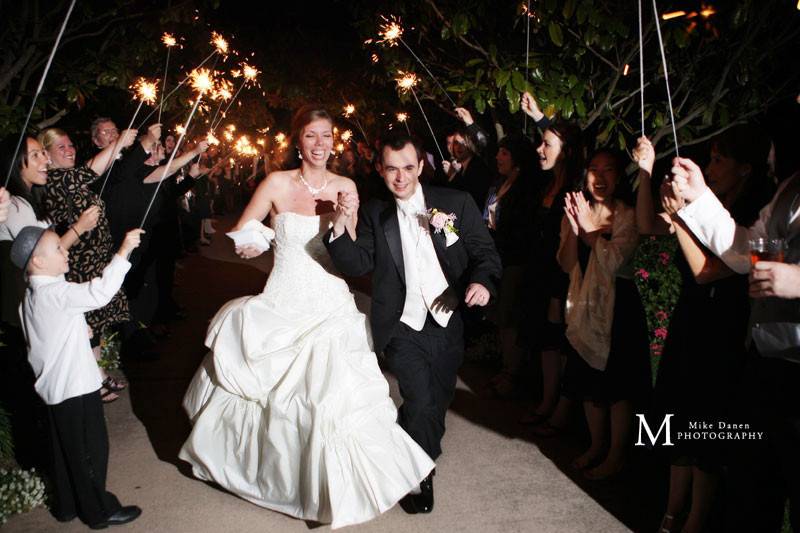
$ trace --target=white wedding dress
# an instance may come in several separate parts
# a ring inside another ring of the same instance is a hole
[[[330,225],[330,216],[308,216],[287,212],[274,216],[275,244],[274,266],[262,294],[239,298],[225,304],[211,321],[206,340],[210,351],[192,381],[183,401],[194,427],[179,456],[192,465],[194,474],[258,505],[303,519],[332,524],[334,528],[365,522],[391,508],[435,467],[432,461],[396,422],[396,409],[372,349],[367,320],[358,310],[346,283],[336,272],[321,238]]]

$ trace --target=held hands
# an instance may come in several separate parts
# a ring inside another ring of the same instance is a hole
[[[662,206],[669,217],[675,217],[678,211],[685,206],[685,202],[679,191],[676,183],[671,180],[665,180],[662,184],[660,190]]]
[[[460,107],[456,107],[455,111],[459,118],[459,119],[463,121],[466,126],[470,126],[475,122],[470,112],[466,108]]]
[[[461,164],[454,160],[455,161],[442,160],[442,167],[444,172],[449,178],[456,174],[461,168]]]
[[[544,117],[544,113],[540,109],[535,99],[531,93],[526,91],[522,94],[521,99],[520,105],[523,112],[532,118],[536,121],[540,120]]]
[[[357,193],[353,192],[340,191],[337,196],[336,215],[334,222],[333,233],[334,237],[337,237],[345,231],[346,223],[356,215],[359,207],[359,198]]]
[[[637,162],[640,169],[647,173],[648,177],[652,176],[652,173],[655,161],[655,152],[651,141],[646,137],[642,136],[638,140],[637,144],[633,151],[633,159]]]
[[[4,187],[0,187],[0,224],[6,221],[8,217],[11,202],[10,197],[10,193]]]
[[[100,206],[93,205],[82,212],[78,220],[74,225],[74,227],[79,234],[83,234],[85,232],[93,230],[97,226],[101,210]]]
[[[121,132],[118,141],[118,149],[130,147],[134,142],[137,136],[138,130],[134,129],[126,129]]]
[[[489,291],[482,285],[478,283],[471,283],[466,290],[465,302],[468,307],[479,306],[485,306],[489,303],[490,297]]]
[[[686,202],[693,202],[704,193],[707,188],[702,172],[698,166],[691,159],[676,157],[673,161],[672,171],[673,181],[677,185],[677,190]]]
[[[749,295],[754,298],[773,297],[792,299],[800,298],[800,265],[766,261],[758,261],[752,268],[749,279]]]
[[[142,229],[134,229],[127,232],[122,244],[119,249],[118,254],[123,258],[127,259],[132,251],[140,245],[141,239],[141,235],[146,232]]]
[[[206,140],[202,140],[197,143],[197,144],[193,151],[196,155],[200,155],[204,153],[208,150],[209,146],[209,144]]]

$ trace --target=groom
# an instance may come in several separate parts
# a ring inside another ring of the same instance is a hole
[[[384,352],[389,370],[397,377],[403,399],[399,423],[434,461],[441,453],[441,442],[445,429],[445,415],[454,394],[458,369],[464,359],[463,324],[459,310],[462,301],[467,307],[488,305],[502,271],[500,258],[473,199],[465,192],[419,185],[419,177],[423,168],[424,152],[414,139],[399,135],[384,142],[379,157],[378,169],[394,198],[388,201],[373,199],[358,210],[358,197],[352,193],[340,193],[334,226],[324,240],[335,265],[345,276],[360,276],[372,272],[371,326],[375,352]],[[406,497],[402,507],[410,513],[427,513],[433,509],[433,472],[420,485],[420,494]],[[355,242],[346,229],[346,223],[358,211]],[[434,208],[441,214],[435,219],[425,212]]]

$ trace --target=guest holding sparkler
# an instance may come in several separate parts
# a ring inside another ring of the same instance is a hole
[[[451,157],[451,161],[443,160],[442,165],[443,171],[446,178],[441,185],[451,188],[468,192],[473,198],[478,206],[483,207],[486,203],[488,192],[492,182],[492,173],[486,163],[479,154],[485,150],[488,144],[488,138],[486,134],[474,120],[471,114],[467,109],[459,107],[455,109],[463,124],[454,129],[447,137],[447,150]]]
[[[78,240],[70,249],[71,267],[67,275],[67,280],[82,283],[101,275],[103,269],[111,260],[114,248],[104,203],[91,188],[107,169],[119,147],[127,147],[134,143],[136,130],[124,130],[117,143],[111,144],[97,154],[84,165],[76,166],[76,151],[68,135],[60,129],[48,128],[39,135],[38,140],[48,154],[51,164],[44,189],[43,202],[47,215],[54,224],[58,233],[74,232]],[[93,331],[92,346],[96,358],[100,359],[100,338],[113,326],[130,320],[127,300],[123,292],[119,290],[106,306],[86,313],[87,322]],[[100,209],[98,222],[93,230],[79,235],[75,226],[84,210],[97,205]],[[105,375],[101,395],[106,402],[117,399],[115,392],[123,389],[126,384]]]

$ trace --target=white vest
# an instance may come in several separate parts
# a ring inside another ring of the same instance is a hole
[[[416,331],[422,330],[429,311],[439,326],[446,327],[458,302],[457,298],[450,288],[435,251],[426,212],[425,201],[421,185],[417,184],[414,194],[407,200],[396,199],[397,211],[402,247],[406,288],[406,296],[401,321]]]

